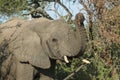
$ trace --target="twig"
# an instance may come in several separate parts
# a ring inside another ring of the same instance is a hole
[[[68,22],[69,21],[71,21],[72,15],[72,14],[66,6],[65,6],[60,0],[56,2],[63,7],[67,12],[69,16]]]
[[[45,10],[41,8],[38,8],[30,12],[30,14],[34,14],[35,12],[35,14],[40,13],[42,16],[47,18],[53,20],[53,18],[49,16],[49,15]],[[37,16],[36,17],[37,19]]]
[[[68,80],[79,71],[80,71],[80,69],[85,65],[82,65],[80,66],[72,73],[62,80]]]
[[[49,19],[53,20],[54,19],[50,16],[49,15],[46,11],[42,9],[40,12],[43,16]]]

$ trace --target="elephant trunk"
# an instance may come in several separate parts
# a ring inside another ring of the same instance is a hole
[[[84,23],[84,17],[82,13],[78,13],[75,17],[75,21],[76,29],[76,33],[78,36],[80,40],[79,39],[81,47],[80,54],[80,55],[83,54],[86,48],[87,38],[86,29],[84,27],[83,21]]]

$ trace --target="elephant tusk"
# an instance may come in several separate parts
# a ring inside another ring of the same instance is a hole
[[[82,60],[82,61],[87,64],[91,64],[89,63],[91,62],[85,59]]]
[[[68,56],[64,56],[64,61],[67,63],[69,63],[69,61],[67,57]]]

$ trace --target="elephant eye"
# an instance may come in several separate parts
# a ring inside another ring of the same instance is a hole
[[[52,39],[53,42],[57,42],[58,40],[55,38]]]

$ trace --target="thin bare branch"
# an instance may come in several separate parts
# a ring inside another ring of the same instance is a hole
[[[80,4],[84,7],[88,14],[91,15],[92,13],[90,9],[89,10],[89,6],[88,8],[87,6],[83,0],[79,0]]]
[[[72,73],[62,80],[68,80],[78,72],[80,71],[80,69],[85,65],[82,65],[80,66]]]
[[[44,9],[38,8],[34,10],[32,10],[30,14],[36,14],[34,15],[39,14],[43,15],[42,16],[52,20],[54,19],[50,16],[49,15]],[[37,19],[37,16],[36,17]],[[39,16],[38,15],[38,17],[39,17]]]
[[[68,22],[69,21],[70,21],[72,17],[72,14],[69,10],[61,1],[57,1],[57,3],[63,7],[67,12],[69,16]]]

